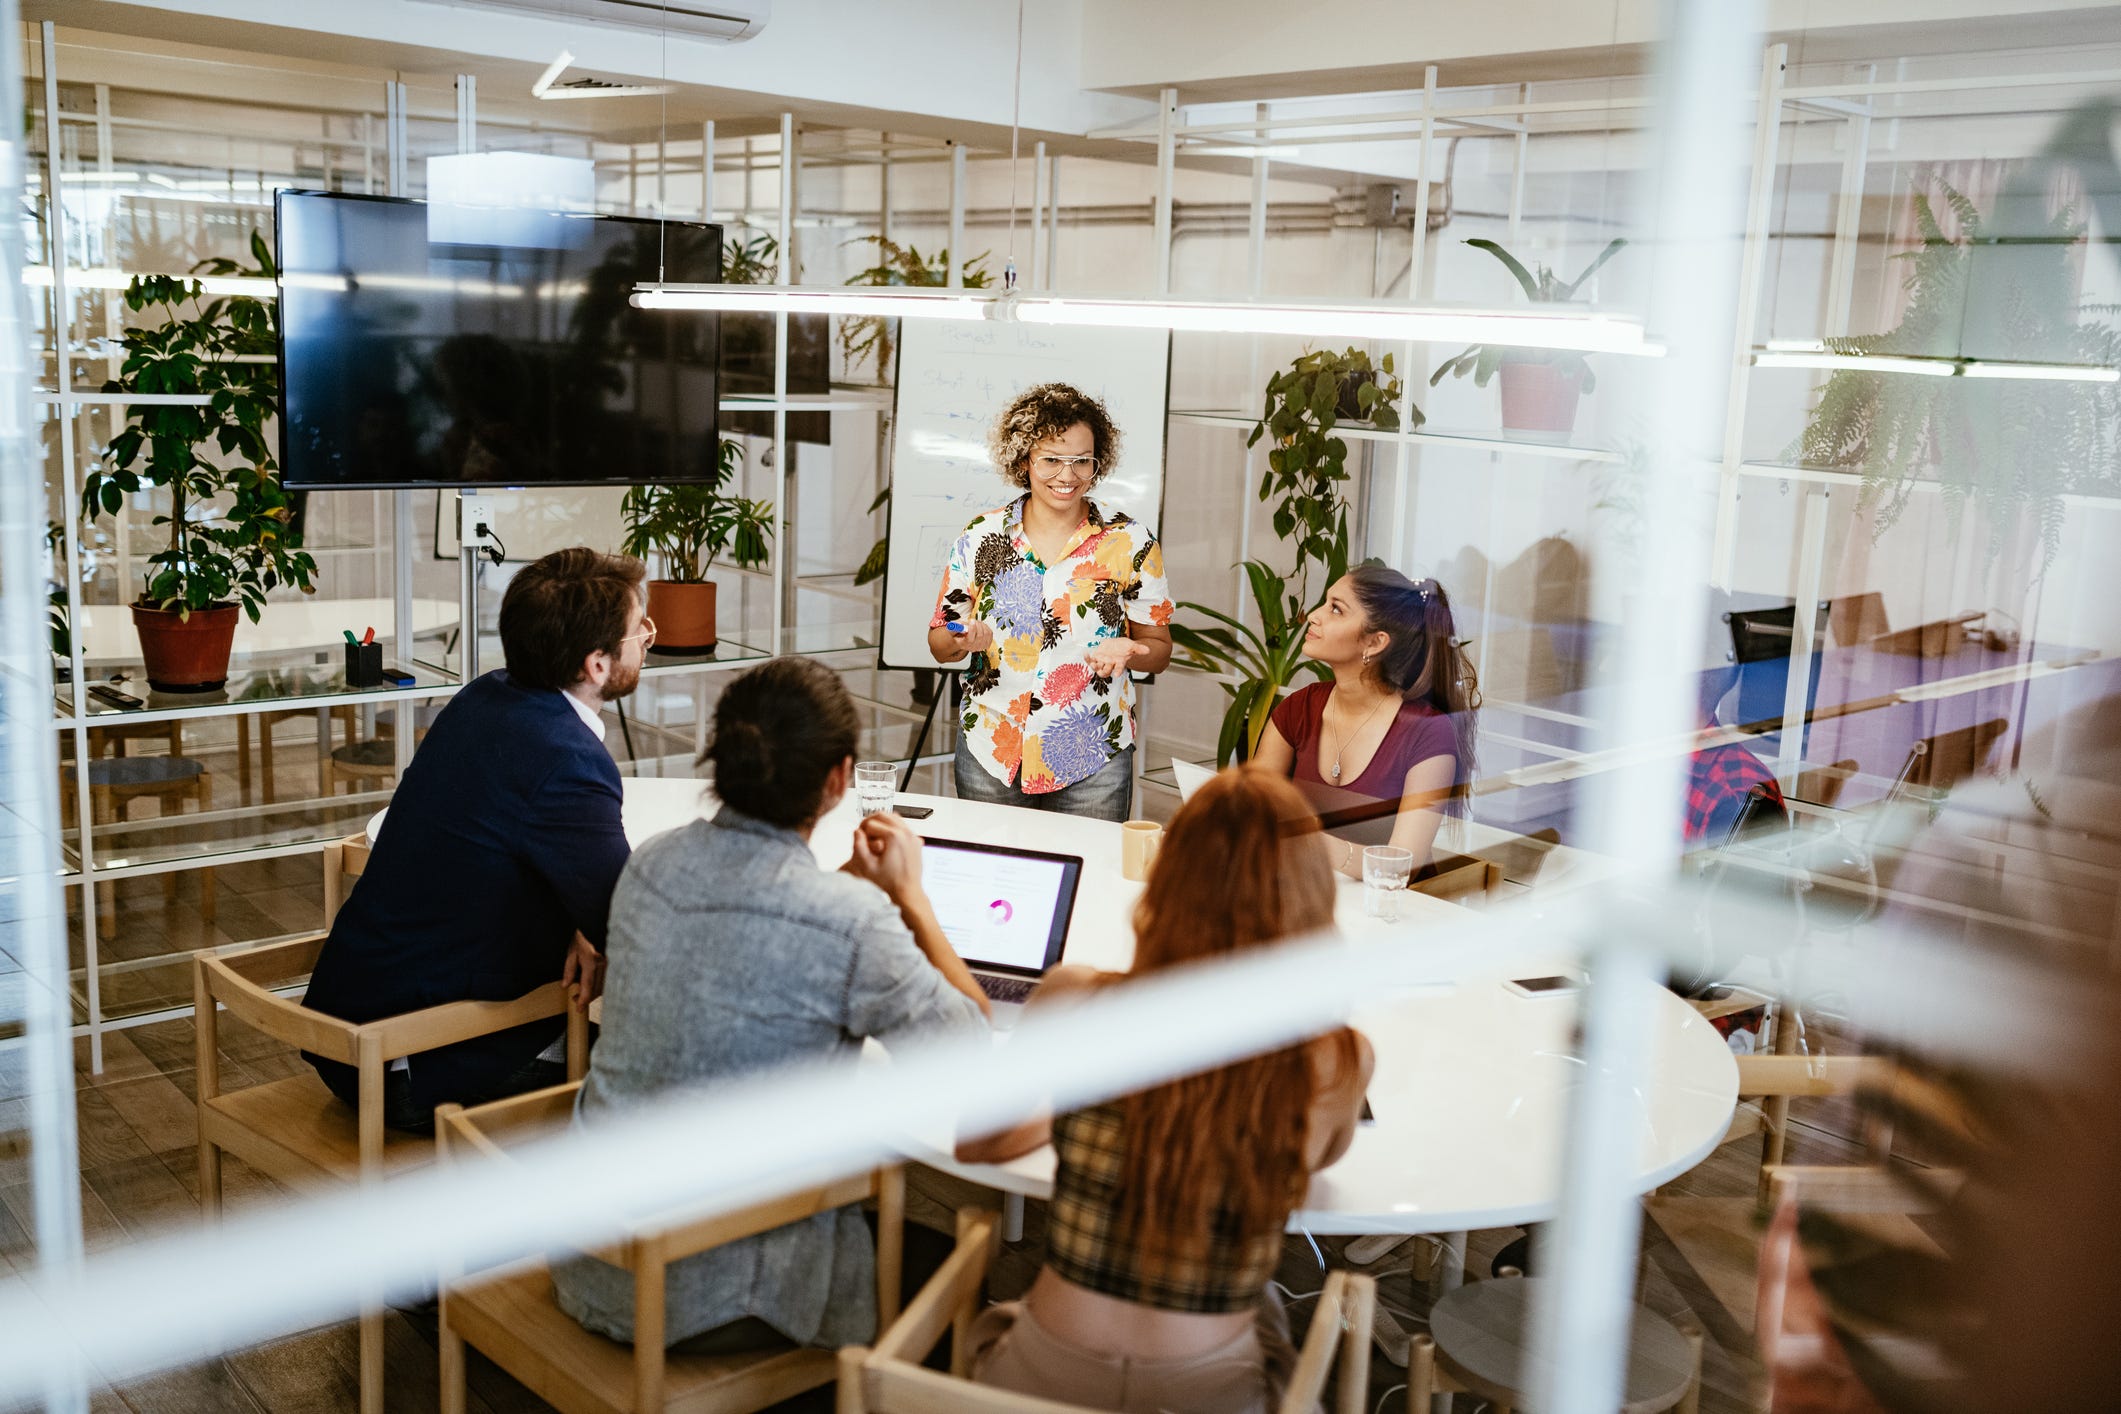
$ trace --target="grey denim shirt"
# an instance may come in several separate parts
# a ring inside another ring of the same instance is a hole
[[[863,1040],[977,1032],[986,1026],[977,1003],[950,985],[922,953],[894,906],[878,888],[843,872],[821,869],[803,837],[725,808],[716,816],[661,835],[633,854],[612,897],[602,1029],[575,1112],[581,1129],[671,1096],[791,1064],[856,1060]],[[874,1243],[857,1205],[820,1214],[674,1263],[666,1274],[667,1340],[672,1343],[748,1316],[760,1318],[797,1343],[828,1347],[873,1340],[876,1323]],[[587,1328],[623,1341],[633,1338],[631,1274],[591,1257],[555,1260],[553,1276],[560,1306]]]

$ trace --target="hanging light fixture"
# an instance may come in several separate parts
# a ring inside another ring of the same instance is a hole
[[[635,307],[654,310],[850,315],[963,320],[998,319],[1040,324],[1169,329],[1174,331],[1304,335],[1391,340],[1435,340],[1659,357],[1663,347],[1647,339],[1639,321],[1603,313],[1463,309],[1435,306],[1275,303],[1060,297],[919,288],[852,290],[841,287],[751,286],[642,283],[631,296]]]

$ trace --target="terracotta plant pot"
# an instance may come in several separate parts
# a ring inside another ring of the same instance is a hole
[[[1581,367],[1544,362],[1505,360],[1499,369],[1503,428],[1510,432],[1524,432],[1565,438],[1572,432],[1581,388]]]
[[[713,582],[693,583],[657,579],[649,581],[647,615],[655,621],[658,634],[652,648],[667,653],[703,653],[712,651],[719,643],[716,629],[717,587]]]
[[[186,693],[214,691],[225,685],[239,608],[232,604],[191,610],[187,618],[174,610],[157,609],[136,603],[129,607],[140,639],[148,684],[156,691]]]

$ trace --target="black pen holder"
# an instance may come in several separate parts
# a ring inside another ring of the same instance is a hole
[[[346,663],[345,675],[349,686],[360,688],[376,687],[382,685],[382,645],[377,643],[364,644],[350,643],[345,645]]]

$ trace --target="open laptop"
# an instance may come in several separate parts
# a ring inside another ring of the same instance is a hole
[[[1005,1008],[1026,1002],[1039,981],[1062,957],[1083,866],[1082,857],[1004,846],[925,837],[922,854],[922,882],[948,940],[975,975],[990,1000]]]

